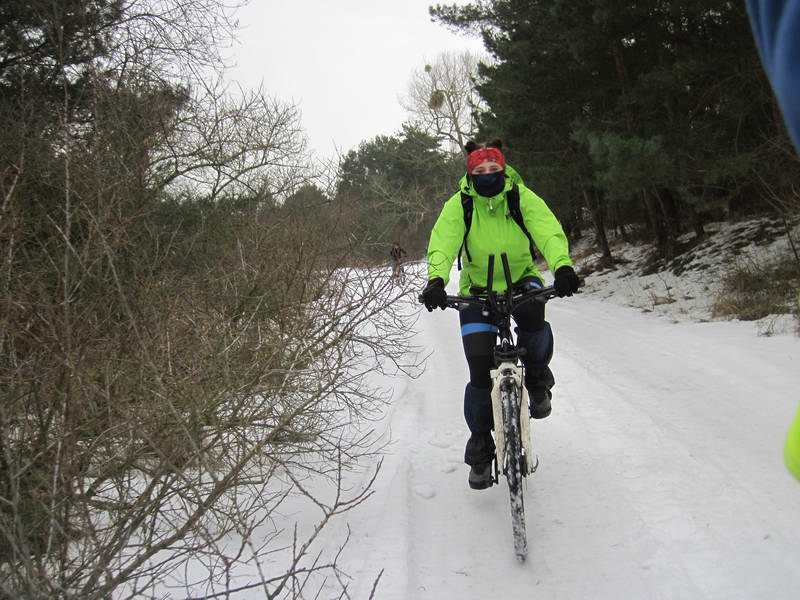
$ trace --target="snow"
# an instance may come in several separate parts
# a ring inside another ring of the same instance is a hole
[[[554,414],[531,425],[541,468],[528,481],[526,496],[529,560],[520,566],[513,555],[507,490],[504,483],[480,493],[467,488],[467,467],[461,463],[467,434],[460,403],[467,375],[454,311],[423,313],[419,324],[421,345],[432,350],[426,372],[395,399],[389,418],[394,442],[377,484],[377,494],[351,519],[352,540],[342,568],[355,577],[352,598],[367,598],[375,576],[384,568],[376,597],[453,599],[497,597],[586,598],[656,598],[795,599],[800,590],[800,487],[787,473],[780,458],[784,434],[797,401],[800,342],[790,336],[758,337],[743,323],[673,323],[588,297],[550,302],[547,313],[556,335]]]
[[[709,252],[709,266],[678,275],[663,273],[641,278],[635,276],[636,249],[628,248],[628,267],[588,277],[587,294],[548,303],[547,314],[555,335],[553,415],[532,423],[534,446],[540,461],[538,472],[528,478],[525,498],[529,561],[519,565],[513,553],[508,492],[504,481],[485,491],[469,490],[463,452],[468,434],[462,411],[463,389],[468,377],[455,310],[426,313],[407,298],[397,312],[415,314],[419,357],[427,357],[425,371],[418,377],[376,375],[374,383],[393,389],[393,399],[382,419],[374,424],[387,443],[372,497],[328,526],[315,550],[334,555],[349,534],[349,541],[338,562],[349,598],[462,600],[466,598],[540,598],[566,600],[634,598],[662,599],[793,600],[800,595],[800,487],[781,462],[785,434],[800,397],[800,338],[791,335],[759,336],[751,323],[712,320],[708,300],[724,267],[717,252]],[[291,533],[294,523],[308,530],[319,516],[298,501],[296,510],[286,510],[273,526]],[[349,480],[353,493],[364,486],[379,465],[377,456]],[[676,301],[669,303],[651,302],[662,281]],[[340,598],[329,584],[319,597]],[[448,287],[455,294],[456,276]],[[249,581],[243,570],[238,583]]]
[[[611,239],[612,255],[623,260],[612,269],[603,269],[587,277],[586,293],[595,297],[655,314],[671,321],[708,321],[714,319],[712,306],[722,279],[730,269],[743,265],[756,269],[792,251],[782,222],[761,218],[744,221],[710,223],[705,226],[707,238],[687,250],[669,266],[647,275],[640,275],[652,251],[651,245],[627,243]],[[780,334],[793,333],[798,325],[790,315],[773,315],[755,322],[756,331],[760,334]],[[598,261],[601,256],[594,249],[592,236],[588,235],[573,248],[573,255],[582,256],[577,265],[585,267]],[[686,247],[693,243],[693,233],[678,238],[679,245]],[[793,240],[800,240],[800,224],[795,224],[792,231]]]

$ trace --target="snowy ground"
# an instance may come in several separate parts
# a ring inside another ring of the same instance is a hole
[[[747,221],[711,223],[706,226],[707,238],[699,244],[692,246],[693,234],[687,234],[678,240],[680,245],[689,247],[668,266],[648,275],[641,274],[652,251],[649,245],[624,243],[620,240],[611,239],[612,255],[623,260],[611,269],[601,269],[588,277],[585,292],[589,295],[660,316],[672,321],[691,321],[705,322],[713,319],[712,307],[722,279],[730,269],[743,266],[756,269],[790,252],[790,245],[782,223],[765,219],[755,219]],[[758,334],[794,334],[798,322],[790,315],[773,315],[753,323]],[[594,249],[590,234],[573,247],[573,253],[581,256],[578,267],[586,267],[596,262],[600,256]],[[794,240],[800,240],[800,225],[794,224],[793,235]]]
[[[371,499],[333,524],[324,537],[328,552],[334,552],[350,531],[350,540],[338,563],[349,581],[346,598],[466,600],[493,598],[534,598],[567,600],[642,599],[794,600],[800,596],[800,484],[791,478],[781,461],[784,436],[800,397],[800,338],[791,335],[759,336],[751,323],[708,321],[708,310],[692,304],[699,284],[691,274],[667,283],[677,297],[680,284],[692,287],[682,300],[650,307],[636,300],[649,284],[630,270],[590,276],[586,295],[550,302],[547,313],[556,337],[554,412],[548,419],[533,422],[534,443],[541,467],[529,481],[525,495],[530,559],[523,565],[514,559],[506,483],[484,491],[470,491],[462,458],[467,432],[462,413],[462,397],[467,375],[455,311],[420,312],[416,342],[428,359],[426,371],[418,378],[383,379],[395,394],[386,416],[376,425],[390,441]],[[275,527],[311,526],[313,512],[299,509]],[[374,472],[365,464],[364,481]]]
[[[558,348],[553,366],[558,380],[552,417],[534,424],[534,438],[542,466],[528,483],[526,501],[530,554],[528,563],[519,565],[513,555],[506,485],[479,492],[468,490],[462,456],[466,433],[460,404],[467,372],[460,346],[455,312],[422,314],[419,343],[432,352],[424,376],[403,383],[385,423],[394,441],[376,486],[377,494],[349,519],[353,537],[342,567],[357,579],[350,591],[352,598],[368,598],[376,574],[384,569],[375,597],[383,599],[437,598],[442,599],[529,597],[568,599],[643,598],[796,599],[800,594],[800,486],[787,473],[780,458],[785,432],[799,397],[800,341],[790,336],[756,337],[750,325],[739,323],[674,323],[586,296],[547,305]]]

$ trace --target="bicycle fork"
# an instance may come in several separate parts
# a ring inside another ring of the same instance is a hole
[[[523,368],[510,362],[504,362],[496,369],[490,372],[493,383],[491,396],[495,435],[495,441],[497,457],[497,466],[499,470],[504,469],[506,464],[506,445],[502,404],[501,397],[501,388],[505,385],[513,386],[517,391],[519,415],[521,444],[524,455],[522,463],[523,469],[522,475],[526,476],[535,472],[538,466],[538,458],[533,451],[531,437],[528,393],[523,383]]]

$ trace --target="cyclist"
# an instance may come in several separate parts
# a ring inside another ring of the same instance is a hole
[[[395,241],[392,246],[390,253],[393,262],[392,279],[401,279],[404,273],[402,265],[402,258],[408,253]]]
[[[543,280],[535,266],[530,245],[532,239],[544,257],[555,278],[554,286],[559,296],[570,296],[578,289],[579,281],[569,256],[567,239],[560,224],[543,200],[508,172],[500,141],[479,145],[471,140],[465,147],[467,154],[467,172],[460,182],[459,190],[446,202],[432,230],[428,248],[428,283],[422,293],[427,310],[446,307],[446,286],[456,256],[463,260],[459,289],[460,296],[474,296],[486,291],[488,254],[507,253],[514,287],[520,291],[543,287]],[[470,375],[464,394],[464,416],[471,433],[465,449],[465,463],[471,466],[468,482],[472,489],[485,489],[492,484],[491,464],[495,450],[492,434],[491,381],[492,353],[497,331],[478,306],[460,310],[461,336]],[[531,417],[545,419],[551,412],[551,389],[555,382],[549,364],[553,350],[553,336],[541,303],[530,301],[514,312],[518,344],[526,348],[525,367],[525,384],[531,400]],[[511,217],[508,196],[518,193],[524,228]],[[507,288],[503,277],[494,277],[493,290],[501,292]],[[468,229],[464,208],[472,202],[471,224]]]

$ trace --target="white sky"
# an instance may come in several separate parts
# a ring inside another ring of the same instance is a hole
[[[228,76],[246,88],[256,87],[263,81],[265,90],[272,96],[299,104],[311,148],[321,157],[332,157],[337,148],[344,152],[379,134],[391,134],[397,132],[406,116],[399,102],[414,68],[420,68],[442,51],[472,50],[477,53],[483,52],[480,40],[449,32],[445,27],[430,22],[428,11],[430,0],[252,0],[250,5],[240,10],[237,15],[241,28],[238,46],[234,48],[232,58],[237,64]],[[444,4],[463,3],[445,0]]]

